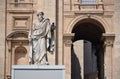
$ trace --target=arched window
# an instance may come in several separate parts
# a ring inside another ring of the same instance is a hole
[[[23,65],[28,64],[28,62],[27,51],[25,47],[17,47],[15,50],[14,60],[14,64],[19,65]]]

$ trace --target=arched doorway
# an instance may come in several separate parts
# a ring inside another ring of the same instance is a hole
[[[104,46],[103,48],[104,41],[100,38],[102,38],[102,34],[105,33],[105,29],[103,27],[101,23],[93,19],[87,18],[89,19],[84,19],[77,23],[72,30],[72,33],[75,33],[74,40],[73,38],[73,43],[71,51],[72,51],[71,54],[71,78],[74,79],[104,79]]]

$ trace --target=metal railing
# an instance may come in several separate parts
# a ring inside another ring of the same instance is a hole
[[[96,0],[81,0],[81,3],[84,4],[96,4]]]
[[[76,9],[77,7],[77,10],[104,10],[104,6],[103,3],[90,4],[85,4],[79,3],[75,3],[74,5]]]

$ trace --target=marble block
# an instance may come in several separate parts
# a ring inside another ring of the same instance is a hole
[[[63,65],[13,65],[12,68],[12,79],[65,79],[65,66]]]

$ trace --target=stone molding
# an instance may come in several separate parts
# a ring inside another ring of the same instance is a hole
[[[11,79],[11,75],[7,75],[7,79]]]
[[[105,45],[108,46],[113,46],[115,37],[115,34],[111,33],[106,34],[108,33],[105,34],[104,32],[103,36],[105,41]]]
[[[9,40],[7,41],[8,45],[8,51],[11,52],[11,41]]]
[[[71,46],[72,42],[72,40],[75,34],[73,33],[69,34],[71,33],[67,33],[63,35],[64,42],[66,46]]]
[[[6,37],[6,39],[8,46],[8,51],[11,52],[12,48],[12,43],[16,41],[19,42],[19,46],[22,46],[24,42],[28,42],[29,40],[27,36],[28,36],[28,32],[26,31],[17,31],[13,32]],[[18,34],[19,34],[19,33],[23,35],[23,37],[25,36],[25,38],[18,38],[20,37],[18,36],[17,38],[13,36]]]
[[[73,18],[73,20],[71,20],[67,27],[65,31],[67,33],[71,33],[71,32],[75,25],[76,24],[81,21],[85,19],[88,19],[89,18],[97,21],[102,24],[102,25],[106,32],[111,32],[111,30],[110,26],[107,21],[103,18],[99,16],[95,15],[90,15],[90,17],[88,17],[88,13],[87,15],[83,15]]]
[[[105,45],[108,46],[113,46],[113,41],[109,40],[107,40],[106,42],[105,40]]]

